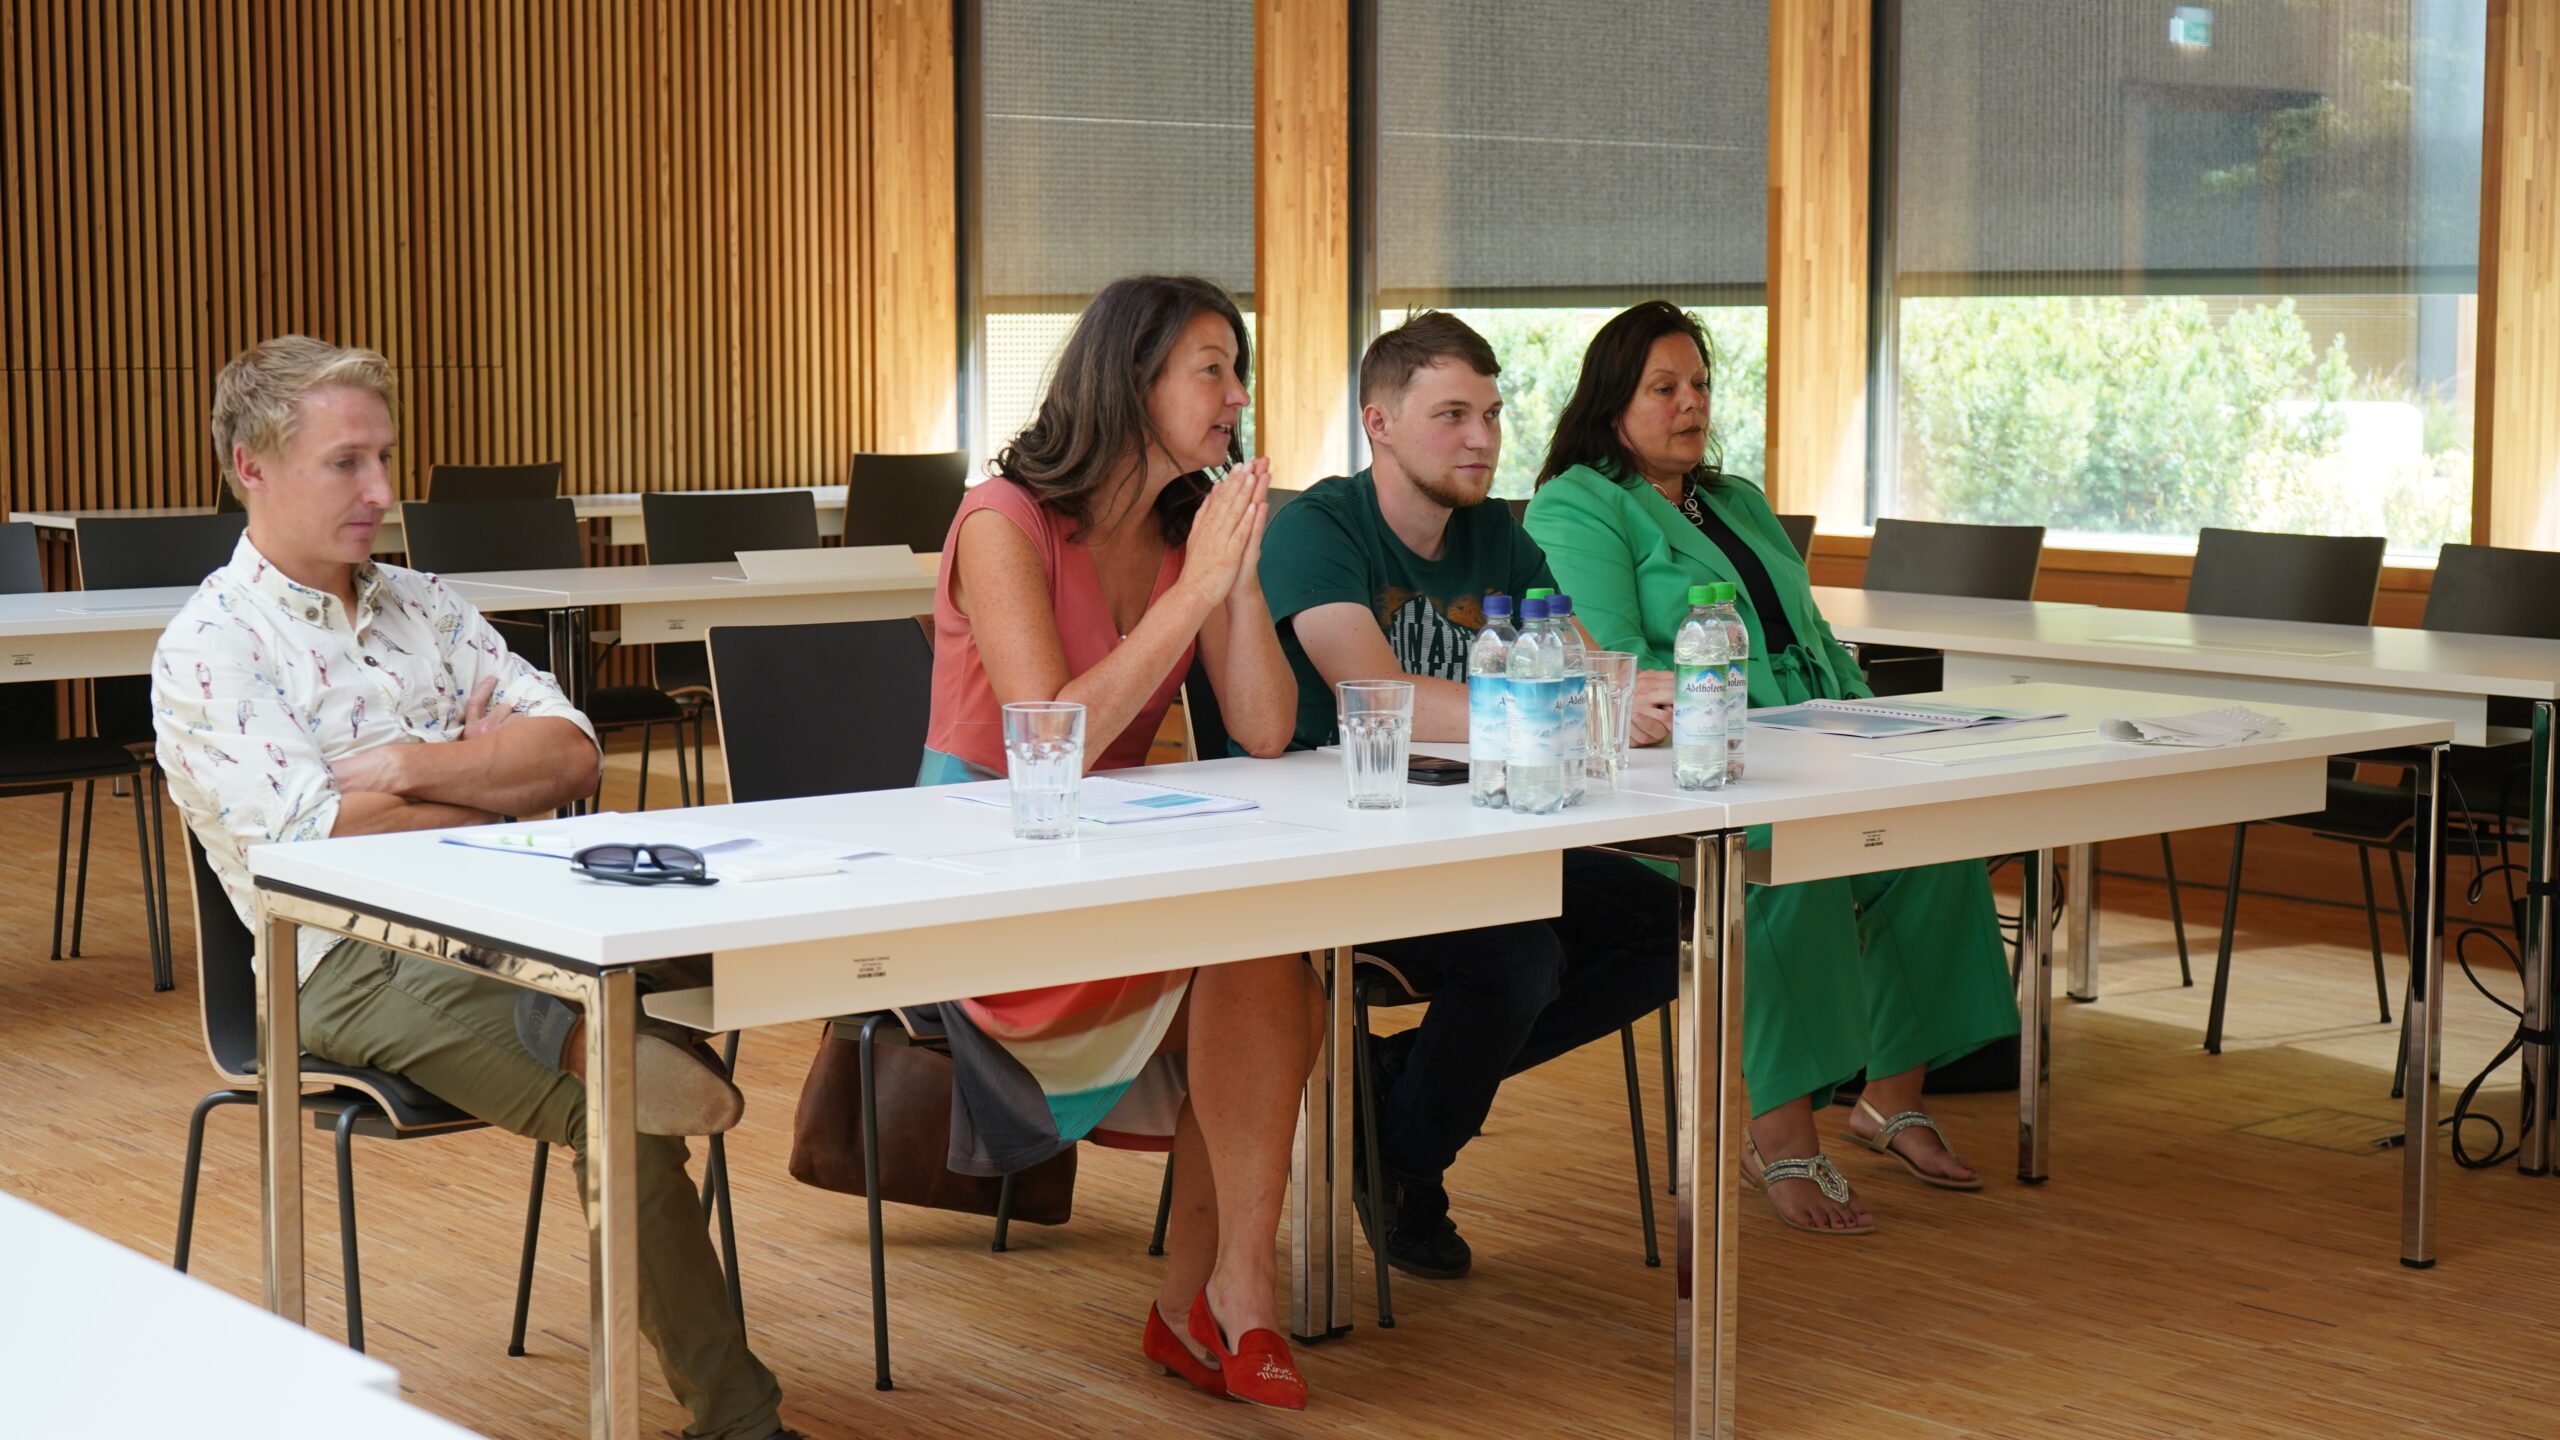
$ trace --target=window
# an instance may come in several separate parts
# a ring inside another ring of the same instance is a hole
[[[1547,0],[1368,0],[1355,41],[1355,103],[1363,124],[1355,196],[1365,243],[1355,247],[1363,298],[1357,324],[1391,328],[1412,308],[1450,308],[1486,335],[1504,365],[1505,443],[1494,494],[1526,497],[1591,335],[1615,311],[1642,299],[1667,298],[1698,310],[1717,348],[1716,436],[1728,470],[1759,476],[1765,389],[1767,23],[1765,5],[1744,0],[1642,0],[1605,7]]]
[[[1190,273],[1219,282],[1250,312],[1254,259],[1252,7],[1249,0],[1194,0],[1178,5],[1086,4],[1076,0],[975,0],[963,10],[960,100],[963,154],[961,232],[973,250],[964,259],[964,353],[969,356],[968,447],[979,460],[989,456],[1031,419],[1057,352],[1090,296],[1115,278],[1138,273]]]
[[[1888,8],[1876,58],[1890,104],[1878,115],[1879,367],[1873,514],[1986,523],[2045,523],[2052,543],[2187,550],[2202,525],[2387,536],[2395,554],[2431,556],[2438,543],[2469,538],[2484,10],[2468,0],[2352,0],[2169,5],[2147,0],[1908,0]]]

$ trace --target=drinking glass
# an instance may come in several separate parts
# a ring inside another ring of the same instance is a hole
[[[1350,807],[1356,809],[1396,809],[1405,806],[1406,774],[1412,722],[1413,685],[1405,681],[1348,681],[1338,683],[1339,723]]]
[[[1635,655],[1627,652],[1587,650],[1589,733],[1585,776],[1589,793],[1612,792],[1621,784],[1628,760],[1632,695],[1637,668]]]
[[[1085,706],[1069,702],[1019,702],[1002,705],[1002,712],[1014,835],[1021,840],[1073,839],[1078,829],[1078,801],[1084,758]]]

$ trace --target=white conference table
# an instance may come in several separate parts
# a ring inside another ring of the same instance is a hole
[[[578,518],[607,520],[610,544],[619,546],[644,545],[647,537],[640,491],[571,495]],[[10,518],[50,529],[74,530],[83,519],[190,516],[215,513],[213,506],[185,506],[102,509],[72,509],[14,512]],[[842,535],[848,487],[841,485],[791,487],[745,487],[721,493],[767,493],[785,490],[808,490],[815,498],[819,533],[823,536]],[[385,517],[375,536],[376,553],[405,553],[405,533],[397,505]]]
[[[2553,764],[2554,735],[2560,728],[2560,640],[2206,616],[2050,602],[1989,600],[1817,586],[1816,603],[1840,640],[1938,650],[1945,654],[1944,685],[1951,689],[2036,681],[2179,691],[2227,702],[2290,702],[2443,718],[2452,722],[2457,746],[2529,742],[2527,893],[2523,1030],[2540,1035],[2560,1016],[2553,948],[2560,855],[2547,841],[2550,822],[2560,811],[2560,767]],[[2092,900],[2080,877],[2091,868],[2084,853],[2070,856],[2071,995],[2087,1002],[2098,995]],[[2537,1176],[2552,1169],[2554,1119],[2544,1105],[2520,1138],[2518,1169]],[[2527,1041],[2524,1064],[2539,1094],[2560,1094],[2560,1047]],[[2532,704],[2528,727],[2496,727],[2488,714],[2492,698]]]
[[[377,1440],[467,1440],[469,1433],[402,1400],[396,1370],[15,1197],[0,1192],[0,1255],[6,1255],[11,1304],[0,1306],[0,1351],[14,1380],[8,1425],[21,1436],[184,1435],[202,1440],[327,1440],[355,1434]]]
[[[2120,746],[2034,754],[1947,771],[1864,757],[1825,736],[1760,744],[1745,785],[1700,798],[1670,788],[1667,756],[1643,754],[1628,788],[1552,817],[1475,810],[1462,787],[1411,787],[1404,811],[1347,811],[1337,755],[1155,767],[1148,778],[1258,800],[1256,813],[1174,822],[1057,845],[1010,841],[1003,810],[955,802],[947,791],[903,790],[704,810],[708,822],[895,851],[842,875],[742,886],[634,891],[576,880],[551,863],[396,835],[255,848],[263,954],[290,955],[302,925],[347,934],[575,999],[588,1007],[590,1163],[601,1197],[591,1216],[591,1418],[597,1436],[630,1436],[636,1402],[629,1053],[636,968],[655,960],[711,955],[710,987],[651,997],[651,1012],[714,1030],[1301,950],[1321,956],[1333,1018],[1327,1054],[1303,1110],[1293,1180],[1293,1328],[1302,1338],[1336,1334],[1350,1322],[1347,1081],[1349,953],[1355,943],[1557,914],[1562,847],[1677,841],[1698,895],[1681,969],[1680,1120],[1683,1152],[1674,1429],[1683,1436],[1730,1436],[1733,1423],[1741,1092],[1742,887],[1749,869],[1742,826],[1775,825],[1763,875],[1777,881],[2093,841],[2164,824],[2212,824],[2298,812],[2321,790],[2330,753],[2446,739],[2446,722],[2283,707],[2288,734],[2219,752]],[[268,1300],[280,1314],[302,1316],[301,1133],[293,1107],[261,1106]],[[291,985],[262,985],[266,1074],[298,1076],[298,1000]],[[2029,994],[2037,1084],[2022,1098],[2021,1171],[2041,1179],[2044,1164],[2043,1005]],[[2084,715],[2165,703],[2155,694],[2053,692]],[[590,817],[562,823],[628,836],[629,823]],[[2050,979],[2049,936],[2021,984]],[[2421,1220],[2431,1172],[2413,1159]],[[2419,901],[2435,914],[2440,892],[2423,881]]]
[[[446,584],[485,613],[540,612],[552,630],[555,654],[585,655],[588,609],[600,606],[622,606],[622,643],[649,644],[696,640],[713,624],[764,624],[902,617],[931,611],[939,556],[916,556],[916,573],[803,580],[748,580],[736,562],[602,567],[447,576]],[[0,679],[15,681],[78,679],[146,673],[159,636],[197,586],[121,590],[53,591],[0,595]],[[559,677],[574,699],[582,699],[587,679],[582,666]]]

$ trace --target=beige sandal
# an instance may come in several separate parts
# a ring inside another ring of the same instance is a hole
[[[1742,1173],[1745,1182],[1766,1194],[1774,1183],[1790,1180],[1809,1180],[1833,1203],[1845,1205],[1853,1201],[1850,1186],[1827,1155],[1818,1153],[1809,1158],[1791,1158],[1769,1163],[1760,1155],[1755,1140],[1747,1134]],[[1795,1220],[1775,1204],[1773,1196],[1772,1209],[1781,1223],[1792,1229],[1806,1233],[1828,1236],[1861,1236],[1871,1234],[1875,1228],[1872,1221],[1860,1225],[1843,1227],[1808,1225]]]
[[[1937,1188],[1959,1191],[1978,1191],[1985,1187],[1978,1172],[1972,1179],[1956,1179],[1931,1173],[1910,1157],[1891,1148],[1893,1137],[1915,1126],[1925,1127],[1938,1134],[1943,1145],[1945,1134],[1932,1117],[1915,1109],[1887,1117],[1862,1096],[1856,1103],[1855,1112],[1869,1116],[1878,1126],[1878,1134],[1872,1139],[1859,1135],[1852,1129],[1844,1129],[1843,1134],[1850,1142],[1898,1160],[1910,1174],[1924,1183]],[[1950,1145],[1945,1147],[1951,1156],[1955,1153]]]

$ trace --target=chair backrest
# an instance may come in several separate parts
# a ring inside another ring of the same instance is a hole
[[[1275,514],[1303,494],[1303,490],[1275,486],[1266,488],[1266,506],[1269,514]]]
[[[733,560],[738,552],[819,547],[814,493],[804,490],[763,491],[648,492],[641,495],[650,563],[698,563]]]
[[[1806,514],[1778,514],[1776,517],[1801,559],[1809,558],[1809,550],[1815,532],[1817,517]]]
[[[1197,760],[1227,758],[1230,754],[1230,736],[1223,722],[1223,716],[1203,661],[1195,654],[1192,666],[1183,684],[1181,692],[1190,739],[1190,759]]]
[[[209,1057],[218,1073],[230,1077],[247,1077],[255,1072],[258,1023],[254,935],[240,921],[191,827],[182,820],[178,826],[189,860],[197,942],[198,987],[204,1036]]]
[[[401,513],[411,567],[444,574],[540,569],[575,569],[584,564],[584,547],[574,502],[564,496],[542,499],[467,503],[412,501],[403,505]]]
[[[902,544],[919,554],[942,551],[953,519],[967,492],[968,452],[955,451],[917,454],[857,453],[848,474],[843,543],[848,546]]]
[[[2200,531],[2185,608],[2188,614],[2351,625],[2370,625],[2386,542],[2385,537],[2339,537],[2207,528]]]
[[[229,561],[245,528],[246,516],[241,513],[216,513],[207,515],[101,517],[81,518],[73,532],[83,588],[91,590],[193,585]]]
[[[565,462],[555,461],[520,465],[435,465],[430,468],[428,500],[444,503],[489,503],[548,499],[559,495]]]
[[[1977,525],[1882,518],[1877,520],[1862,584],[1868,590],[2021,600],[2032,598],[2045,527]]]
[[[37,527],[30,521],[0,523],[0,593],[12,594],[41,592],[46,588],[41,562]]]
[[[1501,502],[1509,508],[1515,523],[1525,523],[1525,515],[1531,500],[1525,499],[1513,499]]]
[[[245,514],[245,505],[231,484],[227,480],[216,478],[214,512],[225,514]]]
[[[712,685],[720,718],[720,740],[732,800],[742,802],[909,787],[916,782],[931,711],[932,651],[910,617],[877,620],[778,625],[716,625],[707,630]]]
[[[2560,640],[2560,553],[2462,544],[2442,545],[2421,626],[2428,630]]]

